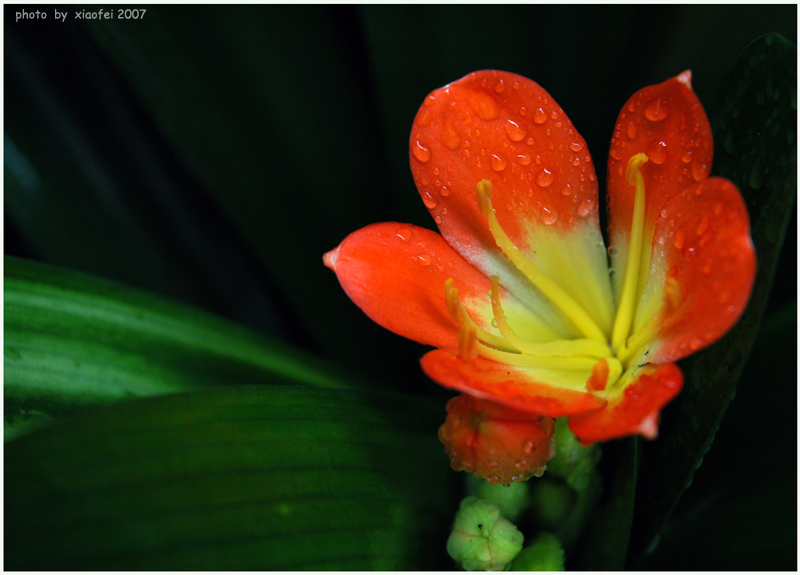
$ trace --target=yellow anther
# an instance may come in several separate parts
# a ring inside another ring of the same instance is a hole
[[[492,183],[488,180],[481,180],[476,186],[476,196],[480,211],[483,216],[488,217],[493,210],[493,207],[490,199],[492,195]]]
[[[630,158],[626,171],[626,179],[631,186],[636,186],[641,174],[640,170],[641,166],[649,160],[648,156],[644,153],[641,152]]]
[[[621,297],[613,328],[611,341],[613,349],[618,352],[622,350],[630,333],[631,326],[636,310],[639,292],[640,274],[643,265],[649,268],[649,260],[650,252],[643,249],[645,202],[645,187],[640,167],[650,159],[643,153],[639,153],[630,158],[626,173],[626,178],[629,184],[635,187],[634,205],[632,217],[630,240],[630,248],[628,253]],[[643,256],[646,252],[648,262],[643,262]]]
[[[445,283],[444,290],[445,288],[445,295],[446,305],[449,313],[454,322],[459,323],[463,322],[462,309],[459,299],[458,291],[454,286],[453,278],[449,278]]]
[[[470,322],[466,322],[462,324],[458,339],[459,355],[463,361],[468,361],[472,358],[472,354],[477,342],[477,337],[474,325]]]

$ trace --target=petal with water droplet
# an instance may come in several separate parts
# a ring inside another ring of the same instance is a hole
[[[667,215],[656,223],[650,276],[644,291],[635,323],[636,329],[645,329],[651,320],[660,324],[651,360],[659,363],[675,361],[713,343],[733,326],[745,309],[755,279],[756,257],[750,234],[750,228],[746,205],[735,185],[726,179],[710,178],[685,190],[671,199],[663,208]]]

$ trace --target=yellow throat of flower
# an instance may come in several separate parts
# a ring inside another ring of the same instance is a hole
[[[554,340],[544,343],[529,341],[519,336],[509,324],[500,300],[500,276],[491,276],[491,304],[493,316],[492,324],[501,335],[489,332],[475,323],[460,300],[452,278],[445,282],[445,296],[448,310],[453,320],[461,325],[459,336],[459,355],[467,362],[475,353],[488,359],[512,366],[565,370],[591,370],[586,386],[587,391],[602,391],[619,380],[623,373],[634,367],[631,363],[656,333],[652,327],[631,333],[638,304],[649,272],[651,253],[652,229],[645,229],[645,186],[640,167],[650,159],[645,153],[638,153],[629,160],[626,175],[627,182],[635,188],[634,204],[630,237],[630,245],[625,266],[621,293],[610,333],[603,332],[591,315],[517,247],[499,223],[492,202],[492,183],[487,180],[480,181],[475,187],[478,204],[496,244],[508,259],[575,327],[583,338]]]

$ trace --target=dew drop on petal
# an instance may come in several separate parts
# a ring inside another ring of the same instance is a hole
[[[683,229],[679,229],[675,234],[673,243],[674,247],[678,249],[682,249],[684,245],[686,238],[686,231]]]
[[[563,196],[569,196],[573,194],[570,184],[566,184],[564,188],[560,191]]]
[[[534,115],[534,122],[537,124],[543,124],[547,119],[547,115],[545,111],[540,107],[535,110]]]
[[[710,170],[709,166],[704,163],[699,161],[695,161],[692,165],[691,171],[693,180],[694,179],[697,183],[708,177]]]
[[[396,234],[403,242],[407,242],[411,239],[412,231],[409,227],[402,227],[397,230]]]
[[[572,142],[569,146],[572,151],[578,153],[576,152],[580,152],[584,148],[584,144],[576,141],[577,142]]]
[[[668,117],[671,111],[666,101],[659,98],[656,98],[647,104],[644,111],[645,117],[649,120],[655,122],[660,121]]]
[[[433,209],[438,205],[438,201],[428,192],[424,192],[423,197],[423,202],[427,209]]]
[[[626,133],[629,139],[633,140],[637,137],[638,133],[638,127],[637,123],[633,121],[629,121],[627,126]]]
[[[415,158],[419,161],[423,163],[427,163],[431,158],[431,154],[430,150],[422,145],[419,140],[416,140],[414,145],[412,147],[412,152]]]
[[[555,223],[558,218],[558,214],[546,207],[542,207],[541,217],[541,221],[546,225],[551,225]]]
[[[548,187],[553,183],[554,179],[554,175],[547,169],[543,169],[538,175],[536,179],[538,185],[542,187]]]
[[[517,155],[517,160],[520,165],[523,166],[530,164],[531,160],[531,155],[525,152],[521,153]]]
[[[668,156],[667,145],[663,140],[655,140],[648,145],[647,154],[649,158],[654,164],[659,165],[663,164],[667,159]]]
[[[515,142],[521,141],[525,138],[526,132],[525,128],[521,126],[512,120],[509,119],[505,126],[505,130],[509,139]]]
[[[432,257],[431,254],[427,253],[423,253],[418,255],[418,262],[424,267],[426,267],[430,265],[432,261]]]
[[[490,160],[490,164],[493,170],[498,172],[504,170],[507,165],[507,160],[503,157],[497,154],[493,154]]]
[[[594,201],[591,199],[586,199],[577,207],[577,212],[580,217],[585,217],[591,213],[594,207]]]

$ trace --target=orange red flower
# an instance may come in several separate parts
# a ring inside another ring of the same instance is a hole
[[[441,233],[402,223],[378,223],[356,231],[323,257],[351,299],[376,322],[405,337],[436,348],[421,359],[422,368],[434,381],[467,394],[470,409],[478,409],[477,399],[531,415],[529,421],[566,416],[573,432],[585,443],[632,435],[656,436],[660,409],[680,391],[684,377],[674,362],[716,341],[736,322],[747,304],[754,280],[756,264],[747,209],[735,184],[710,175],[714,142],[705,112],[691,87],[689,71],[638,92],[623,106],[614,131],[608,161],[608,251],[599,225],[598,181],[586,143],[553,98],[535,82],[511,73],[480,70],[429,94],[415,118],[410,137],[410,168],[422,199]]]

